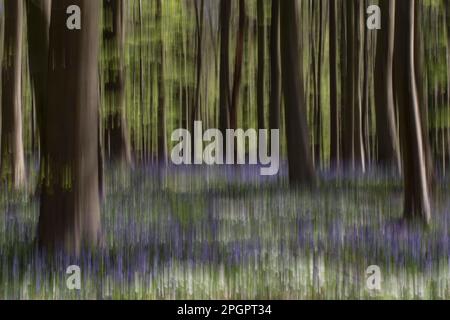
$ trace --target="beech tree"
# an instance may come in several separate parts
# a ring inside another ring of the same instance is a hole
[[[98,75],[100,8],[101,2],[97,0],[52,0],[49,51],[48,81],[48,104],[43,116],[44,125],[42,133],[46,142],[41,154],[41,160],[44,169],[41,190],[40,214],[38,225],[38,242],[41,247],[51,251],[62,250],[72,254],[78,254],[84,245],[89,246],[98,244],[100,237],[100,207],[98,177],[99,75]],[[70,30],[66,27],[67,7],[75,5],[81,9],[81,29]]]
[[[426,223],[430,223],[431,215],[429,185],[424,148],[423,133],[416,78],[415,67],[415,43],[414,39],[415,9],[416,1],[412,0],[403,0],[401,1],[396,1],[395,46],[394,66],[395,78],[396,101],[398,105],[399,113],[401,153],[403,171],[404,187],[404,216],[408,219],[418,219]]]

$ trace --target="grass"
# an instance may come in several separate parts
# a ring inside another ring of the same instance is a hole
[[[132,172],[108,168],[102,216],[102,223],[106,245],[101,249],[84,253],[78,260],[62,256],[52,259],[45,258],[33,248],[38,212],[38,199],[27,194],[0,194],[0,299],[323,299],[450,298],[450,192],[444,181],[436,191],[432,225],[428,230],[401,222],[402,200],[400,179],[376,174],[340,180],[326,175],[318,190],[290,190],[284,176],[274,179],[259,177],[257,168],[244,167],[191,168],[161,169],[139,168]],[[82,273],[82,290],[69,291],[66,287],[66,268],[73,263],[79,265]],[[371,265],[379,265],[382,273],[382,288],[379,292],[366,289],[366,268]]]

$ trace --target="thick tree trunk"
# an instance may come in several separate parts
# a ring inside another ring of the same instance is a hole
[[[337,0],[329,0],[329,48],[330,80],[330,160],[331,168],[338,169],[340,164],[339,143],[340,130],[339,129],[339,116],[337,98],[337,57],[336,59],[337,51],[337,38],[336,9],[337,5],[336,4]]]
[[[51,0],[26,0],[27,25],[28,43],[28,54],[30,73],[31,85],[34,92],[34,96],[37,124],[41,149],[44,142],[42,133],[42,115],[47,104],[47,88],[48,82],[47,78],[48,66],[49,34],[51,6]]]
[[[280,30],[279,0],[272,0],[272,6],[271,10],[272,12],[270,32],[270,74],[271,78],[270,85],[270,95],[269,118],[269,125],[270,129],[280,129],[280,115],[281,93],[280,68],[280,40],[279,36]]]
[[[220,84],[219,101],[219,128],[224,135],[226,130],[230,127],[230,94],[229,71],[229,41],[231,9],[231,1],[227,0],[220,0],[220,61],[219,80]]]
[[[125,116],[125,36],[126,14],[126,1],[122,0],[103,0],[104,18],[104,23],[105,27],[104,34],[104,39],[106,55],[105,95],[106,99],[106,119],[104,137],[104,146],[107,160],[118,161],[130,165],[131,163],[131,152]]]
[[[281,50],[281,63],[284,95],[285,103],[285,114],[290,184],[299,185],[314,186],[316,183],[316,177],[312,160],[306,116],[304,84],[303,79],[303,57],[301,49],[299,47],[299,34],[301,31],[297,18],[297,1],[285,1],[281,0],[280,4],[281,28],[280,26]]]
[[[25,183],[26,178],[24,156],[22,133],[22,92],[21,88],[22,76],[22,48],[23,26],[23,0],[7,0],[4,3],[5,11],[4,52],[2,63],[2,89],[1,112],[1,166],[0,170],[2,178],[12,184],[13,187],[17,189],[22,187]]]
[[[48,83],[48,105],[43,115],[44,126],[43,132],[46,143],[41,155],[44,170],[43,175],[40,213],[38,228],[38,242],[40,247],[51,251],[62,250],[71,254],[79,254],[82,247],[96,245],[100,237],[100,208],[98,178],[99,92],[99,82],[98,73],[100,0],[58,0],[52,2],[49,53]],[[71,5],[77,5],[81,8],[82,30],[69,30],[66,26],[66,8]]]
[[[417,218],[429,224],[431,216],[429,189],[423,138],[421,118],[415,73],[414,27],[415,21],[414,9],[416,2],[413,0],[402,0],[396,2],[395,47],[394,64],[396,99],[399,109],[401,154],[402,158],[404,182],[404,216],[408,219]]]
[[[392,168],[399,172],[400,170],[400,162],[399,145],[396,126],[393,89],[393,59],[394,41],[395,19],[395,1],[384,0],[380,2],[381,10],[383,12],[382,19],[382,28],[378,32],[376,55],[375,75],[375,79],[374,83],[375,87],[376,121],[378,149],[378,164],[386,168]]]

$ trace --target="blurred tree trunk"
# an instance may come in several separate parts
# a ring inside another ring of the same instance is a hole
[[[202,42],[203,36],[204,14],[204,0],[200,0],[200,8],[198,8],[198,0],[193,1],[195,5],[196,25],[196,32],[197,40],[196,47],[196,81],[195,102],[193,107],[192,118],[192,126],[191,130],[193,130],[193,122],[200,119],[200,91],[203,62],[202,56],[203,52],[202,48],[203,48]]]
[[[219,129],[224,135],[226,130],[230,127],[230,100],[229,65],[229,37],[230,29],[231,7],[231,1],[227,0],[220,0],[220,61],[219,80],[220,84],[219,93]]]
[[[424,69],[425,63],[424,54],[424,40],[422,32],[420,29],[421,23],[421,17],[420,13],[421,7],[420,1],[414,5],[414,16],[415,20],[414,27],[414,50],[415,54],[414,56],[415,72],[419,105],[419,111],[421,116],[422,136],[424,148],[426,168],[427,178],[430,192],[432,192],[435,181],[435,171],[430,142],[428,119],[428,103],[425,92]]]
[[[7,0],[4,2],[5,10],[4,53],[2,63],[2,89],[1,112],[1,166],[0,170],[2,179],[12,183],[13,188],[17,189],[23,187],[26,179],[24,155],[22,132],[22,92],[21,88],[22,78],[22,50],[23,28],[23,0]]]
[[[375,73],[375,79],[374,83],[375,87],[376,119],[378,150],[378,164],[386,168],[392,168],[399,172],[400,170],[400,162],[399,145],[396,126],[393,89],[393,60],[394,42],[395,20],[395,1],[383,0],[380,3],[382,13],[382,29],[377,31],[378,36],[377,41]]]
[[[365,157],[363,137],[363,117],[362,119],[363,112],[362,86],[364,73],[362,72],[363,62],[363,30],[365,27],[364,10],[364,3],[361,1],[353,1],[355,20],[355,53],[355,60],[352,62],[355,63],[354,74],[354,94],[353,117],[353,151],[352,170],[355,170],[365,172]]]
[[[346,70],[345,103],[341,109],[341,113],[343,124],[343,134],[342,138],[343,148],[343,164],[346,170],[354,171],[365,170],[364,148],[362,138],[362,120],[360,79],[361,69],[361,35],[364,22],[362,18],[360,3],[358,1],[346,0],[345,4],[346,8],[345,12],[346,16]]]
[[[338,169],[340,164],[339,145],[339,138],[340,134],[339,129],[339,117],[337,99],[337,57],[336,59],[337,51],[337,38],[336,29],[337,31],[336,14],[337,0],[329,0],[329,50],[330,84],[330,160],[331,168]]]
[[[272,15],[271,19],[270,36],[270,74],[271,78],[270,85],[270,96],[269,119],[269,125],[270,129],[279,129],[280,127],[281,82],[280,79],[280,40],[279,36],[280,30],[279,0],[272,0],[272,5],[271,9]]]
[[[30,73],[31,85],[34,93],[35,109],[39,137],[41,149],[44,142],[42,138],[42,115],[47,104],[47,89],[48,55],[51,0],[26,0],[27,27],[28,49],[28,54]],[[33,136],[36,133],[32,132]]]
[[[104,131],[104,145],[107,159],[113,161],[119,161],[128,165],[131,165],[131,152],[125,116],[125,51],[126,1],[122,0],[103,0],[104,20],[104,41],[106,56],[105,95],[106,99],[106,121]]]
[[[395,47],[394,62],[396,100],[398,104],[399,113],[401,154],[403,167],[404,185],[404,217],[408,219],[417,218],[429,224],[431,216],[429,189],[423,138],[421,116],[416,79],[415,66],[415,48],[414,44],[415,12],[415,6],[416,2],[413,0],[396,1]]]
[[[83,246],[96,245],[99,241],[101,228],[98,177],[99,92],[98,60],[99,56],[100,0],[58,0],[52,2],[49,55],[48,84],[48,105],[43,115],[43,134],[46,142],[41,154],[41,161],[44,165],[39,221],[37,234],[40,247],[51,251],[62,250],[71,254],[79,254]],[[81,7],[82,30],[69,30],[66,26],[66,8],[72,4]]]
[[[354,69],[356,56],[354,48],[355,36],[354,37],[355,29],[355,16],[353,4],[353,0],[344,0],[345,10],[345,27],[346,49],[346,56],[345,85],[343,85],[345,100],[341,109],[342,127],[342,145],[343,151],[342,155],[344,168],[348,169],[349,165],[353,167],[354,157],[354,142],[353,129],[354,125],[353,120],[354,109],[353,111],[355,97],[354,80]]]
[[[314,0],[312,3],[312,14],[317,17],[314,20],[314,24],[316,31],[313,36],[312,43],[318,42],[317,45],[317,52],[313,48],[312,57],[313,64],[314,98],[313,118],[314,142],[314,161],[316,166],[320,166],[322,159],[321,155],[322,141],[323,136],[322,115],[322,63],[324,43],[323,26],[323,0]],[[317,7],[314,6],[315,3],[319,3]]]
[[[281,1],[280,3],[280,26],[281,68],[285,105],[285,113],[287,144],[289,171],[289,177],[291,185],[298,185],[315,186],[316,182],[316,176],[312,159],[310,146],[308,129],[306,116],[304,82],[303,81],[303,56],[302,51],[299,45],[299,34],[301,34],[301,29],[297,19],[297,1]]]
[[[157,51],[159,56],[159,60],[157,66],[157,76],[158,98],[158,110],[157,114],[158,122],[158,162],[163,165],[167,164],[168,159],[167,156],[166,123],[165,89],[164,78],[164,53],[162,15],[162,0],[157,0],[156,7],[156,21],[159,32],[158,33],[158,42]]]
[[[233,82],[231,101],[230,114],[230,128],[235,129],[237,128],[237,110],[239,102],[238,100],[239,96],[241,80],[242,76],[242,68],[244,45],[244,41],[246,22],[246,17],[245,0],[239,0],[239,23],[237,39],[236,43],[235,64]]]
[[[257,0],[257,23],[258,27],[257,32],[257,117],[258,129],[265,129],[264,100],[265,64],[265,31],[264,0]]]

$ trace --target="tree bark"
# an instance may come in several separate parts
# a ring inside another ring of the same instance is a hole
[[[10,183],[13,188],[18,189],[24,186],[26,178],[22,132],[22,91],[21,87],[22,79],[22,66],[21,62],[22,54],[23,21],[23,0],[7,0],[4,3],[5,11],[4,52],[2,63],[2,73],[1,128],[1,165],[0,170],[2,179]]]
[[[98,73],[100,0],[58,0],[52,2],[49,53],[48,82],[48,105],[43,115],[44,127],[43,132],[46,143],[41,155],[44,170],[43,175],[40,212],[37,235],[40,247],[52,252],[61,250],[70,254],[78,255],[83,247],[97,245],[100,239],[100,207],[98,179],[99,91],[99,78]],[[81,7],[82,30],[69,30],[66,26],[66,8],[72,4]]]
[[[401,153],[403,167],[404,185],[404,217],[407,219],[419,219],[426,223],[430,223],[431,215],[428,178],[426,170],[426,164],[420,109],[417,88],[415,68],[414,32],[415,22],[414,8],[416,3],[414,0],[402,0],[396,2],[395,46],[394,63],[395,80],[396,100],[398,104],[399,113]]]
[[[297,1],[280,1],[280,16],[283,17],[280,22],[281,53],[282,83],[284,93],[285,107],[287,145],[290,183],[294,185],[316,186],[316,177],[312,160],[306,116],[304,84],[303,79],[303,57],[302,52],[299,46],[299,34],[301,31],[297,18]]]

